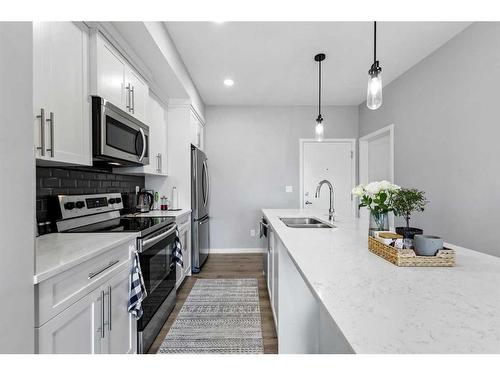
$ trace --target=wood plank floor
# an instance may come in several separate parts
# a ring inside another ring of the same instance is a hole
[[[187,278],[177,292],[177,301],[176,306],[153,343],[148,353],[152,354],[156,353],[176,318],[195,282],[196,278],[254,278],[258,279],[259,295],[263,341],[265,354],[276,354],[278,349],[277,339],[269,297],[262,270],[262,254],[213,254],[209,256],[200,273]]]

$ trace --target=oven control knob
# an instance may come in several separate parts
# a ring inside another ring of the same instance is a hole
[[[85,202],[83,201],[77,201],[76,204],[76,208],[82,209],[81,208],[85,207]]]
[[[108,201],[109,204],[114,204],[116,202],[115,198],[110,198]]]
[[[122,202],[122,199],[121,198],[116,198],[115,200],[117,204],[118,202],[118,204]]]
[[[71,210],[75,208],[75,203],[73,202],[67,202],[64,204],[64,208],[67,210]]]

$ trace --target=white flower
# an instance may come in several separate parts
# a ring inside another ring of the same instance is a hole
[[[380,190],[393,192],[399,190],[400,188],[399,186],[391,183],[388,181],[384,180],[379,183],[380,185]]]
[[[352,194],[359,197],[363,196],[365,192],[364,186],[365,185],[361,184],[352,189]]]
[[[371,195],[375,195],[379,193],[381,189],[381,187],[380,182],[370,182],[365,188],[366,192],[367,192]]]

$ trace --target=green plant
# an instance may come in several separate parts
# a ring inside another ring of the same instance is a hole
[[[417,189],[411,189],[403,188],[394,193],[391,197],[391,205],[396,216],[399,216],[404,218],[406,222],[406,227],[409,228],[409,223],[412,213],[417,212],[424,212],[425,206],[428,202],[425,197],[425,192],[421,191]]]

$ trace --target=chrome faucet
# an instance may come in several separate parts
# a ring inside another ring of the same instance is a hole
[[[334,196],[333,187],[331,183],[327,180],[324,180],[320,181],[316,189],[315,195],[315,199],[320,197],[320,191],[323,184],[327,185],[330,191],[330,198],[329,217],[329,221],[334,221],[334,216],[333,216],[335,211],[334,208]]]

